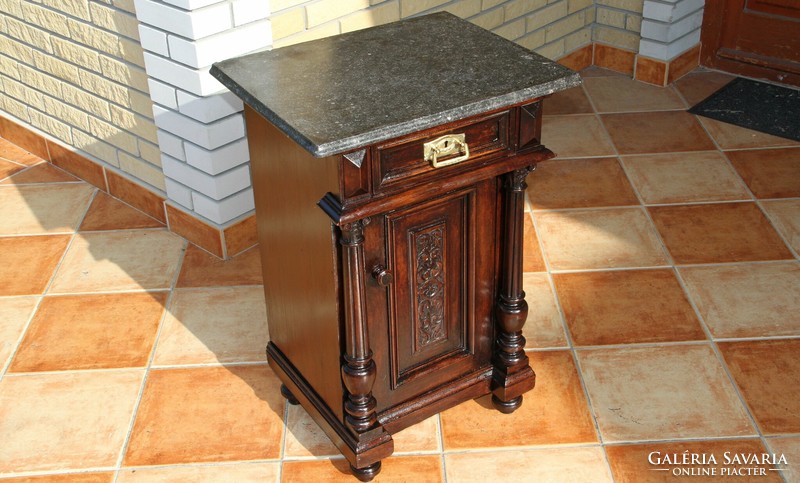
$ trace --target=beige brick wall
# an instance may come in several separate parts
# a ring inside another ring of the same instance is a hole
[[[165,189],[159,151],[141,48],[138,38],[138,26],[132,0],[0,0],[0,110],[101,162],[114,167],[160,191]]]
[[[638,51],[639,45],[644,0],[595,0],[596,6],[596,21],[593,40],[605,44],[633,51]]]
[[[551,58],[557,58],[592,42],[592,26],[595,20],[595,0],[310,0],[272,0],[271,4],[274,47],[279,47],[378,25],[405,18],[445,10]]]

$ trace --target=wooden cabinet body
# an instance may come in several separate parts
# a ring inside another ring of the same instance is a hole
[[[392,434],[460,402],[492,392],[497,408],[508,413],[520,406],[522,393],[534,387],[534,374],[525,355],[521,331],[527,312],[521,287],[523,210],[525,178],[536,162],[553,156],[539,141],[541,100],[535,100],[375,144],[344,155],[315,158],[251,108],[245,107],[270,334],[267,352],[270,364],[282,381],[289,401],[300,402],[347,458],[357,477],[368,481],[378,472],[380,460],[393,452]],[[423,145],[443,135],[464,133],[470,158],[456,164],[435,168],[423,156]]]

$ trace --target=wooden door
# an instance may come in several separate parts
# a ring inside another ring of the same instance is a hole
[[[495,269],[496,180],[490,179],[460,190],[443,194],[431,200],[389,212],[369,223],[365,234],[368,266],[383,265],[392,276],[391,282],[382,285],[373,278],[368,282],[367,291],[371,344],[379,371],[373,391],[381,411],[474,372],[491,367]]]
[[[740,75],[766,79],[792,85],[800,85],[800,0],[706,0],[702,30],[701,65]]]

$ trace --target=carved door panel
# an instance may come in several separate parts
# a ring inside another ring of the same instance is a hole
[[[374,235],[380,234],[383,243],[368,251],[367,263],[385,261],[388,272],[392,274],[392,281],[383,288],[374,279],[368,288],[369,313],[372,337],[374,347],[387,347],[385,353],[375,355],[379,376],[373,391],[378,402],[379,410],[403,401],[490,364],[493,293],[491,288],[494,275],[495,211],[496,180],[488,180],[472,187],[446,194],[432,200],[388,213],[370,224]]]
[[[727,0],[723,1],[706,1],[702,29],[701,64],[736,74],[765,78],[788,84],[800,85],[800,2],[793,0]]]

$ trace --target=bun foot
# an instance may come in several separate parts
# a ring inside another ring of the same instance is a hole
[[[377,462],[362,468],[355,468],[351,463],[350,467],[353,474],[357,479],[363,482],[368,482],[373,480],[377,476],[380,471],[381,467],[381,461]]]
[[[280,389],[282,396],[286,398],[287,402],[292,405],[297,405],[300,403],[299,402],[296,398],[284,384],[281,384]]]
[[[492,403],[495,409],[505,414],[509,414],[512,413],[522,405],[523,396],[521,395],[508,401],[503,401],[493,395],[492,398]]]

